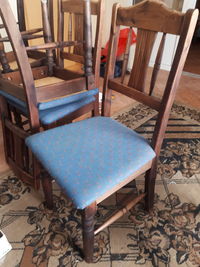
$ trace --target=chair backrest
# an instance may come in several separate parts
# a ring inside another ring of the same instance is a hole
[[[63,41],[65,37],[66,27],[67,27],[68,39],[70,41],[75,40],[83,43],[76,46],[75,45],[73,50],[70,48],[66,51],[59,49],[58,54],[58,65],[63,66],[64,59],[66,59],[80,63],[84,64],[83,41],[83,37],[87,34],[84,34],[83,21],[83,15],[84,11],[83,6],[83,0],[58,0],[58,41]],[[96,16],[95,42],[93,54],[93,71],[95,75],[96,86],[98,87],[99,85],[100,61],[101,59],[101,51],[103,28],[103,18],[105,6],[105,0],[91,0],[91,15]],[[68,23],[64,23],[64,14],[67,13]]]
[[[112,21],[110,37],[109,50],[106,73],[104,82],[103,97],[103,105],[102,110],[104,116],[110,116],[111,96],[111,89],[124,94],[158,111],[157,121],[152,140],[152,145],[158,155],[159,154],[171,108],[174,100],[176,92],[194,31],[198,15],[198,10],[189,10],[184,14],[167,8],[164,3],[154,0],[146,0],[134,6],[123,8],[118,4],[113,5]],[[124,26],[137,28],[137,39],[134,60],[128,83],[126,84],[113,78],[114,74],[114,69],[116,58],[116,53],[118,44],[120,25]],[[159,67],[161,60],[164,45],[167,33],[180,36],[170,72],[168,78],[163,95],[161,100],[151,95],[156,81]],[[145,86],[147,70],[155,40],[158,32],[163,33],[158,51],[153,71],[149,92],[145,92]]]

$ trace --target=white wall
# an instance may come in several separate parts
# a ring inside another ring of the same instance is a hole
[[[197,0],[184,0],[182,11],[184,12],[191,8],[195,8]]]

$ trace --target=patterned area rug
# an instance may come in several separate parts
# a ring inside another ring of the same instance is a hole
[[[179,105],[175,105],[170,118],[160,158],[156,187],[155,205],[153,211],[149,214],[144,211],[143,203],[139,204],[125,216],[97,235],[95,242],[95,264],[90,264],[89,266],[103,267],[164,266],[200,266],[200,130],[200,112]],[[80,249],[82,245],[81,226],[81,220],[80,215],[62,193],[58,186],[54,183],[54,196],[55,208],[52,213],[43,206],[43,192],[36,192],[24,184],[11,173],[0,180],[0,210],[1,214],[0,229],[4,231],[13,248],[0,263],[5,267],[65,267],[84,267],[89,265],[82,261]],[[151,139],[156,113],[143,105],[138,105],[114,118]],[[132,191],[136,194],[143,189],[144,182],[143,177],[139,177],[134,183],[130,184],[99,205],[97,216],[99,224],[108,218],[127,192]]]

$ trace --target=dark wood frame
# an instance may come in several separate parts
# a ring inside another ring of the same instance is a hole
[[[151,107],[158,111],[157,121],[151,144],[156,154],[155,158],[141,168],[130,177],[126,178],[122,183],[118,185],[87,207],[82,211],[83,233],[83,247],[85,259],[88,263],[93,262],[94,236],[124,214],[142,199],[145,199],[146,209],[149,210],[153,207],[157,162],[164,136],[170,112],[186,58],[194,31],[198,15],[198,10],[189,10],[184,14],[170,10],[163,4],[157,1],[151,0],[147,0],[130,8],[123,8],[118,4],[113,5],[112,21],[106,72],[103,91],[103,116],[110,116],[111,96],[111,90],[115,90]],[[151,93],[146,93],[144,89],[144,82],[152,48],[158,31],[160,32],[176,34],[180,36],[179,42],[172,66],[165,89],[164,94],[161,100],[151,96],[155,83],[157,75],[159,63],[162,57],[164,36],[159,47],[153,75],[150,87]],[[97,204],[109,196],[144,172],[146,172],[145,179],[145,192],[141,194],[134,199],[132,195],[128,196],[122,207],[101,226],[94,231],[94,218],[97,208]],[[139,28],[135,58],[129,81],[127,85],[114,79],[114,69],[120,29],[120,25]],[[50,179],[46,177],[43,187],[45,194],[47,203],[47,207],[52,208],[53,206],[51,183]],[[137,70],[136,65],[142,69]]]

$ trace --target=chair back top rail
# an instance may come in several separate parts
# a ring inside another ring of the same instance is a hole
[[[169,9],[164,3],[156,0],[152,1],[153,0],[147,0],[140,3],[130,7],[125,8],[119,7],[118,12],[116,23],[118,25],[122,25],[147,30],[158,32],[162,32],[180,35],[182,28],[183,21],[184,17],[183,13],[173,10]]]

